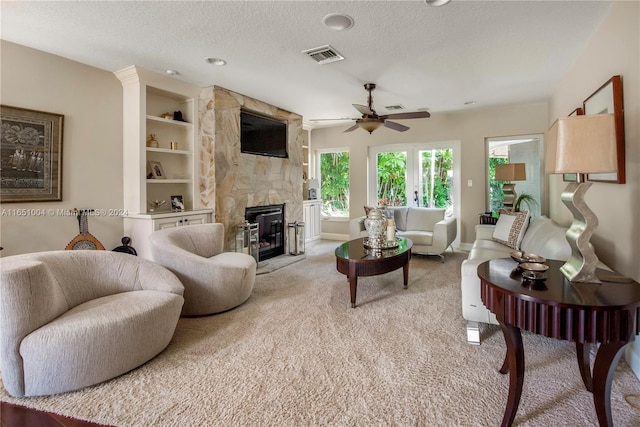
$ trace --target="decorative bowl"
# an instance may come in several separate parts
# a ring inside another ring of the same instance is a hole
[[[539,263],[543,264],[547,261],[544,257],[531,253],[526,253],[523,251],[514,251],[510,253],[512,259],[520,264],[525,263]]]
[[[548,265],[536,262],[525,262],[520,264],[520,268],[522,269],[522,277],[526,279],[533,280],[542,280],[546,279],[546,273],[549,268]]]

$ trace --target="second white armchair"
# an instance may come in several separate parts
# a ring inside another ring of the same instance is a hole
[[[399,236],[409,238],[413,243],[412,254],[438,255],[444,263],[444,253],[454,241],[457,235],[457,221],[455,217],[445,217],[445,209],[420,207],[392,207],[388,209],[392,211],[397,231]],[[364,224],[365,216],[351,219],[349,223],[350,238],[366,237],[367,233]]]
[[[165,229],[156,231],[149,236],[153,260],[167,268],[177,276],[185,287],[184,296],[185,301],[182,312],[183,317],[219,313],[233,308],[245,302],[251,294],[255,281],[257,265],[253,257],[243,253],[223,252],[224,240],[224,225],[219,223],[210,223]]]

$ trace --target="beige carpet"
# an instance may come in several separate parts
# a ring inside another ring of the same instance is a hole
[[[200,318],[180,319],[173,342],[163,353],[145,365],[112,381],[82,391],[51,397],[13,400],[0,388],[1,400],[112,425],[127,426],[499,426],[507,396],[508,378],[498,373],[504,354],[504,340],[498,328],[490,325],[483,330],[481,347],[468,345],[460,306],[459,267],[466,254],[448,252],[444,265],[436,258],[416,256],[411,260],[409,289],[403,290],[401,270],[381,276],[360,279],[356,309],[350,309],[348,287],[345,277],[336,272],[333,251],[338,242],[321,242],[307,246],[307,258],[268,274],[258,275],[254,292],[245,304],[226,313]],[[573,344],[524,333],[526,372],[523,395],[514,425],[525,426],[597,426],[591,394],[584,390],[577,368]],[[615,426],[640,426],[640,413],[624,400],[624,395],[640,393],[640,383],[624,361],[619,363],[612,389],[612,408]]]

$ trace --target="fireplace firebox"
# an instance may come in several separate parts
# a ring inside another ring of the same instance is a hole
[[[284,223],[284,213],[285,205],[283,204],[265,206],[247,207],[245,210],[245,219],[250,223],[258,223],[259,245],[259,257],[260,261],[275,257],[285,253],[285,245],[284,236],[285,232]]]

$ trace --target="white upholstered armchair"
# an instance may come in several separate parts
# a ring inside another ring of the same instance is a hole
[[[8,393],[15,397],[49,395],[76,390],[105,381],[130,371],[151,359],[166,348],[173,336],[183,304],[183,287],[176,276],[158,264],[127,254],[107,251],[76,250],[32,253],[1,258],[0,305],[0,368],[3,384]]]
[[[457,220],[453,217],[445,217],[445,209],[420,207],[390,207],[389,209],[393,214],[398,236],[409,238],[413,243],[412,254],[437,255],[444,263],[444,253],[453,243],[457,235]],[[364,225],[365,216],[349,220],[350,238],[367,237],[367,232]]]
[[[185,288],[184,295],[185,301],[182,312],[183,316],[192,316],[219,313],[233,308],[243,303],[249,298],[254,285],[257,265],[253,257],[244,253],[223,252],[224,240],[224,225],[219,223],[210,223],[165,229],[156,231],[149,236],[153,260],[169,269],[179,278]]]

